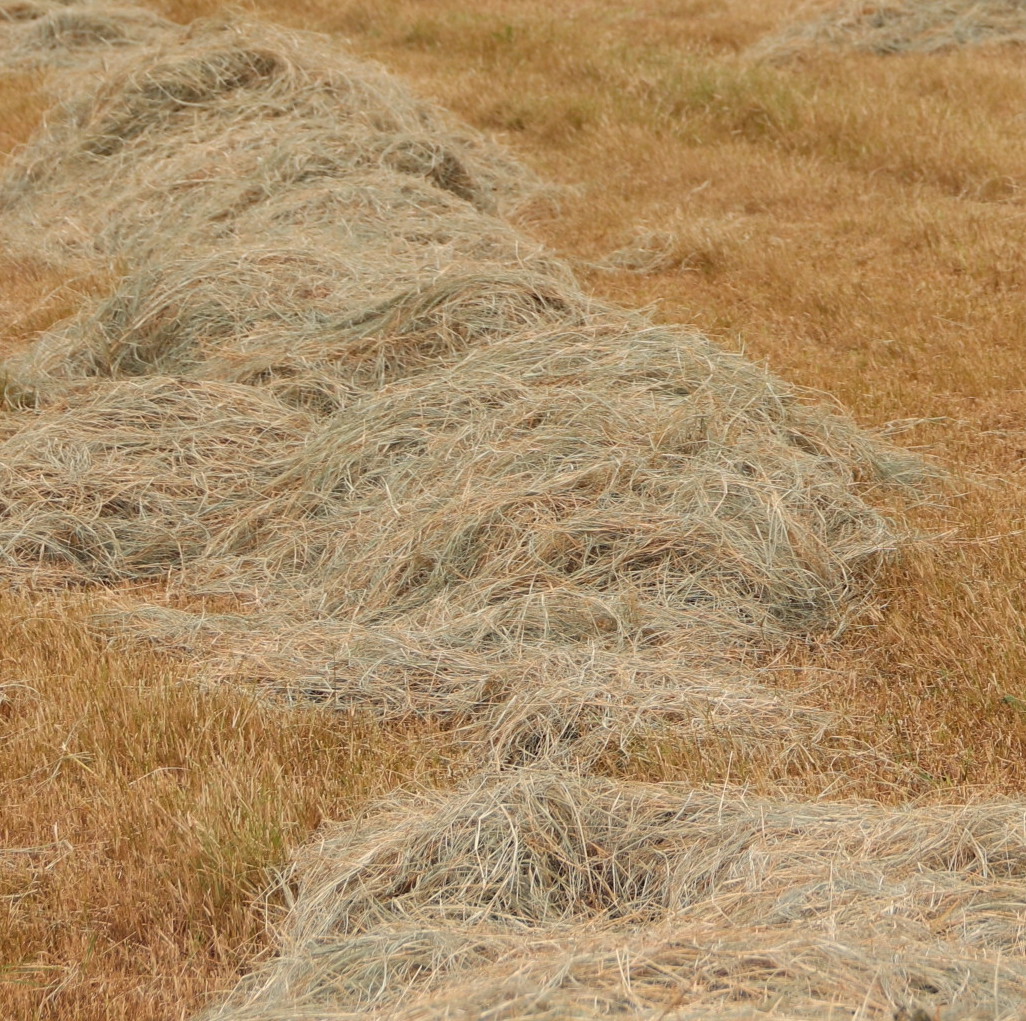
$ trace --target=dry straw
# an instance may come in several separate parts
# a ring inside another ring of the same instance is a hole
[[[164,581],[177,603],[128,601],[96,622],[109,634],[181,650],[207,678],[260,684],[283,699],[324,702],[391,720],[430,717],[472,744],[486,772],[464,793],[382,807],[296,866],[301,889],[280,960],[221,1012],[225,1018],[559,1018],[576,1017],[821,1016],[830,1006],[864,1015],[912,999],[988,1006],[997,1018],[1022,1002],[1022,973],[1003,958],[1020,940],[1012,918],[1021,826],[1016,805],[987,806],[958,818],[857,806],[804,806],[575,777],[590,768],[615,769],[647,742],[674,742],[708,763],[761,754],[785,770],[800,756],[831,758],[829,719],[758,675],[750,664],[793,637],[843,628],[903,535],[871,502],[884,488],[917,494],[925,469],[825,405],[695,334],[589,300],[563,265],[496,215],[529,199],[538,185],[504,153],[325,41],[230,22],[174,28],[99,5],[73,5],[79,29],[44,5],[10,23],[9,53],[56,68],[69,97],[0,181],[0,211],[13,248],[51,261],[102,267],[117,281],[111,293],[4,365],[8,410],[0,416],[0,570],[9,582],[53,586]]]
[[[124,582],[167,576],[184,595],[230,597],[257,611],[232,618],[129,612],[120,628],[206,655],[222,677],[257,678],[291,694],[360,705],[387,718],[413,712],[460,725],[501,720],[486,743],[500,760],[570,746],[588,761],[610,746],[625,747],[643,722],[721,719],[724,740],[748,722],[788,747],[822,731],[822,719],[756,687],[724,658],[845,622],[899,536],[864,499],[877,487],[919,482],[922,465],[858,431],[849,421],[691,331],[654,326],[641,316],[595,305],[552,257],[492,214],[530,196],[535,182],[503,153],[407,95],[394,81],[318,41],[297,42],[272,30],[213,25],[187,30],[100,75],[60,112],[0,184],[0,200],[13,235],[57,258],[103,260],[121,275],[115,292],[5,366],[21,393],[35,392],[36,408],[11,418],[0,456],[4,474],[0,558],[11,577],[47,582]],[[540,676],[567,713],[597,717],[605,736],[588,738],[539,700],[508,706],[520,679]],[[636,697],[623,698],[624,677],[638,678]]]
[[[743,221],[739,218],[709,218],[693,217],[685,221],[659,227],[638,227],[623,246],[613,251],[591,266],[604,271],[649,274],[708,272],[729,259],[733,252],[744,247],[747,237],[743,231]]]
[[[426,198],[424,225],[430,229],[448,214],[437,207],[452,195],[487,211],[516,201],[533,186],[528,175],[497,150],[411,97],[382,71],[352,59],[314,37],[300,42],[270,30],[244,30],[232,24],[212,23],[200,28],[164,32],[163,41],[133,49],[129,58],[114,60],[101,51],[103,72],[96,63],[64,78],[69,96],[61,113],[9,173],[0,191],[0,203],[15,235],[19,226],[36,234],[42,225],[61,225],[31,240],[54,253],[131,258],[133,267],[149,255],[159,264],[206,241],[221,241],[236,235],[237,220],[248,210],[258,213],[250,231],[260,233],[285,223],[285,232],[295,244],[299,230],[286,226],[304,187],[336,181],[356,187],[356,172],[370,172],[369,194],[363,197],[365,234],[379,211],[378,230],[400,210],[415,218],[419,199],[400,200],[401,185],[426,180],[435,186]],[[346,231],[345,210],[330,205],[320,211],[321,227]],[[384,170],[400,176],[374,184],[374,176]],[[107,7],[89,7],[95,20],[107,16]],[[475,240],[487,245],[488,228],[478,227]],[[509,233],[497,220],[491,230]],[[315,202],[306,216],[318,216]]]
[[[109,59],[122,51],[130,51],[142,45],[156,43],[174,30],[172,24],[143,8],[106,5],[96,9],[91,5],[41,0],[4,0],[0,5],[0,53],[5,68],[44,67],[50,69],[70,69],[94,64],[100,54]]]
[[[387,626],[360,626],[330,618],[301,622],[281,612],[241,615],[191,613],[153,605],[126,613],[97,616],[107,633],[137,639],[141,636],[206,660],[204,677],[283,687],[293,702],[326,704],[348,712],[370,712],[385,722],[427,717],[452,730],[449,741],[466,743],[497,766],[541,760],[615,766],[645,738],[675,749],[683,743],[694,747],[695,757],[712,771],[732,757],[739,767],[754,754],[765,768],[785,772],[788,765],[804,762],[823,739],[831,720],[826,713],[803,706],[793,693],[777,692],[722,656],[718,660],[697,641],[690,656],[629,654],[579,642],[536,641],[511,653],[509,646],[489,651],[462,643],[442,629],[429,635]],[[842,760],[844,750],[831,743],[829,756]]]
[[[933,52],[960,46],[988,43],[1026,43],[1026,2],[1022,0],[885,0],[878,2],[844,0],[824,10],[822,4],[813,5],[806,17],[757,46],[756,54],[773,59],[785,59],[822,47],[846,48],[883,55],[910,52]]]
[[[298,883],[278,957],[244,983],[233,1000],[208,1016],[224,1020],[380,1018],[774,1018],[879,1017],[905,1005],[929,1010],[928,1017],[1007,1019],[1020,1016],[1026,997],[1023,912],[1026,871],[1026,821],[1022,803],[892,810],[867,803],[815,804],[750,799],[730,791],[705,791],[574,778],[564,774],[524,770],[476,781],[459,796],[439,795],[378,806],[368,817],[329,832],[298,861],[290,880]]]

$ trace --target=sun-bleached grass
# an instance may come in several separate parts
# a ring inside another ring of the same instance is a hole
[[[50,98],[45,93],[46,73],[40,70],[34,71],[17,72],[4,69],[0,74],[0,106],[4,110],[0,123],[0,158],[5,158],[19,145],[25,142],[39,125],[43,114],[50,102]]]
[[[66,264],[55,263],[29,255],[0,252],[0,273],[5,283],[0,299],[0,358],[9,358],[21,352],[44,331],[74,314],[90,299],[108,292],[112,275],[102,271],[86,270],[77,272]]]

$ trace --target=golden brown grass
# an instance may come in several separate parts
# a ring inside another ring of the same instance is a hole
[[[87,297],[101,292],[109,281],[94,274],[83,275],[10,250],[0,242],[0,359],[23,347],[39,332],[73,313]],[[40,124],[50,101],[46,89],[46,77],[42,72],[0,72],[0,162],[28,139]]]
[[[911,768],[905,788],[887,787],[868,762],[856,791],[890,800],[911,794],[953,796],[1026,790],[1026,683],[1022,575],[1026,554],[1022,262],[1016,247],[1023,220],[1022,121],[1010,115],[1026,98],[1017,52],[998,49],[896,58],[822,53],[791,67],[758,66],[738,55],[794,12],[794,2],[698,2],[582,0],[560,7],[513,0],[349,2],[265,0],[252,6],[275,20],[340,33],[478,126],[501,134],[544,177],[575,188],[530,213],[528,228],[573,260],[594,292],[631,305],[657,302],[661,318],[690,321],[797,382],[835,394],[867,425],[904,422],[903,441],[936,455],[957,480],[949,506],[915,512],[913,525],[942,538],[886,577],[876,615],[835,644],[811,642],[788,651],[796,683],[819,679],[821,701],[845,718],[844,736],[899,758]],[[234,695],[197,692],[165,660],[111,655],[53,610],[33,615],[24,601],[6,597],[0,608],[0,793],[3,805],[0,865],[0,1014],[17,1018],[90,1019],[185,1017],[211,987],[225,984],[263,937],[255,896],[272,866],[325,815],[344,816],[369,796],[415,777],[423,761],[445,753],[442,740],[383,733],[323,715],[286,715]],[[5,325],[0,352],[72,310],[91,285],[69,283],[58,269],[7,262],[0,266]],[[0,78],[0,151],[24,139],[42,115],[41,79]],[[659,231],[654,273],[597,268],[610,253],[637,243],[638,230]],[[661,748],[641,755],[627,775],[688,778],[697,764]],[[183,20],[218,8],[201,0],[165,0],[158,8]],[[758,782],[730,762],[730,780]],[[823,790],[822,777],[808,776],[809,793]]]
[[[277,864],[325,818],[348,817],[370,797],[414,780],[422,784],[444,778],[439,742],[410,732],[383,735],[359,720],[322,712],[275,709],[237,692],[199,690],[178,668],[157,656],[112,654],[88,634],[68,605],[37,606],[10,595],[0,597],[3,637],[0,661],[0,799],[5,807],[0,818],[0,1002],[5,1017],[143,1019],[187,1016],[205,990],[226,984],[262,939],[263,921],[259,898]]]
[[[660,317],[693,322],[799,383],[834,394],[867,425],[903,422],[904,441],[935,455],[956,478],[949,506],[916,513],[912,525],[942,539],[889,577],[879,619],[845,637],[844,650],[794,649],[794,664],[823,670],[822,700],[854,722],[852,736],[912,763],[936,786],[1020,790],[1026,785],[1022,604],[1026,375],[1021,358],[1023,270],[1015,255],[1022,216],[1021,125],[1006,114],[1025,99],[1016,49],[886,59],[825,53],[792,69],[756,66],[734,55],[781,18],[781,8],[737,2],[734,34],[720,5],[693,5],[690,21],[675,4],[651,5],[632,17],[612,5],[593,4],[572,20],[520,5],[497,4],[472,16],[436,5],[427,19],[409,4],[349,14],[359,47],[397,68],[472,122],[500,132],[548,178],[578,186],[553,209],[537,213],[532,227],[553,246],[574,258],[594,291],[629,305],[657,303]],[[680,255],[658,273],[611,272],[587,267],[630,241],[639,226],[675,233]],[[867,793],[883,794],[867,770]]]
[[[39,71],[15,72],[0,70],[0,158],[6,157],[14,148],[27,140],[39,125],[48,104],[45,89],[46,75]]]
[[[65,267],[49,264],[37,258],[5,252],[0,248],[0,278],[5,282],[0,296],[0,357],[6,357],[25,347],[42,331],[74,313],[87,298],[103,293],[110,286],[110,277],[104,274],[71,272]]]

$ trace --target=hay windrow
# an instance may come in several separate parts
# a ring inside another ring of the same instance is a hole
[[[678,743],[709,764],[757,753],[783,765],[833,754],[830,718],[753,666],[794,637],[840,631],[871,596],[873,576],[907,539],[873,504],[884,489],[918,498],[928,469],[826,405],[689,331],[588,299],[563,264],[500,217],[537,190],[533,176],[497,148],[326,41],[239,22],[159,27],[95,3],[57,10],[41,3],[36,15],[7,20],[6,52],[62,69],[66,100],[0,181],[0,211],[15,248],[107,269],[112,291],[2,367],[8,408],[0,417],[0,574],[13,584],[98,586],[162,580],[189,610],[129,597],[93,623],[116,640],[153,642],[191,657],[198,680],[258,684],[287,702],[321,702],[390,722],[429,718],[474,750],[483,772],[462,791],[380,804],[356,825],[331,831],[295,865],[296,905],[282,927],[281,954],[213,1015],[225,1018],[546,1018],[872,1015],[920,1002],[1011,1018],[1026,1001],[1021,952],[1022,805],[1007,803],[953,811],[789,802],[600,779],[644,741]],[[212,597],[235,612],[198,612],[194,603]]]
[[[505,675],[532,662],[537,652],[581,648],[648,659],[644,674],[777,642],[803,630],[838,627],[894,539],[889,524],[855,495],[857,485],[874,485],[905,466],[841,420],[808,407],[759,370],[715,350],[700,336],[668,332],[606,311],[573,319],[563,304],[519,289],[470,346],[459,351],[460,309],[479,313],[480,281],[474,281],[467,304],[450,296],[393,307],[370,318],[382,327],[369,345],[365,319],[357,320],[347,360],[343,333],[307,365],[344,406],[328,415],[283,402],[281,371],[247,381],[181,380],[189,402],[153,404],[171,382],[150,376],[41,390],[42,407],[0,444],[6,482],[0,549],[10,575],[128,582],[179,571],[175,584],[187,593],[255,599],[274,612],[208,643],[226,676],[259,674],[279,690],[317,690],[395,717],[398,709],[434,717],[494,717],[492,706],[514,695]],[[352,679],[350,629],[410,636],[417,654],[407,665],[357,654]],[[568,660],[564,692],[569,719],[574,698],[611,682],[585,658]],[[651,721],[681,715],[673,689],[639,685],[638,695]],[[521,735],[497,728],[495,749],[522,750],[537,727],[527,715]],[[619,744],[637,730],[638,709],[617,713],[610,740]],[[478,672],[469,687],[443,681],[461,656]],[[779,738],[800,719],[777,700]],[[575,732],[552,721],[540,746],[555,753],[555,735]],[[236,404],[247,392],[263,411],[251,416]],[[447,664],[424,676],[417,657]],[[192,372],[206,375],[212,363],[197,362]],[[744,689],[724,679],[724,693]]]
[[[756,47],[754,54],[771,59],[786,59],[819,47],[842,48],[884,55],[912,52],[934,52],[967,45],[1011,43],[1026,43],[1026,4],[1019,0],[888,0],[872,3],[843,0],[824,9],[822,4],[812,6],[809,15]]]
[[[529,770],[474,781],[460,797],[436,796],[382,806],[358,822],[330,831],[296,866],[299,885],[278,958],[241,987],[235,1002],[209,1015],[218,1018],[350,1017],[691,1018],[723,1017],[814,1018],[848,1015],[858,1003],[873,1016],[910,1004],[945,1009],[944,1017],[1012,1018],[1026,1002],[1022,915],[1026,833],[1021,803],[895,811],[867,803],[815,804],[747,799],[737,793],[614,783]]]

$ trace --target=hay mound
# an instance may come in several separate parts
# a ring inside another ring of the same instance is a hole
[[[567,268],[493,214],[529,196],[536,183],[505,154],[324,42],[250,26],[213,24],[178,31],[111,66],[80,72],[93,88],[79,90],[0,182],[0,208],[16,242],[58,259],[99,260],[121,277],[113,293],[3,366],[29,410],[11,416],[0,442],[4,476],[0,569],[38,584],[127,582],[164,575],[182,595],[231,597],[243,605],[234,617],[133,606],[111,627],[203,657],[210,676],[257,680],[288,695],[362,706],[388,719],[413,712],[463,727],[499,761],[566,755],[588,762],[628,747],[640,731],[682,725],[700,741],[734,742],[747,725],[783,754],[823,732],[824,720],[743,675],[738,658],[799,633],[842,627],[899,536],[866,500],[877,486],[916,484],[922,466],[860,432],[847,420],[691,331],[654,326],[642,316],[598,305],[581,293]]]
[[[843,0],[816,17],[799,22],[758,46],[756,52],[761,56],[784,59],[821,46],[848,48],[882,55],[909,52],[933,52],[959,46],[989,43],[1026,43],[1026,2],[1022,0],[885,0],[871,3]]]
[[[262,373],[241,373],[248,383],[182,377],[185,405],[164,398],[169,382],[154,375],[51,387],[35,411],[11,416],[12,434],[0,443],[4,477],[0,554],[11,578],[131,581],[177,571],[175,585],[185,593],[255,599],[272,614],[252,614],[244,631],[204,614],[194,629],[177,616],[155,631],[151,612],[138,631],[217,658],[227,676],[263,678],[279,688],[365,705],[391,717],[399,706],[432,716],[494,711],[494,702],[517,693],[507,678],[535,676],[537,657],[569,666],[568,685],[587,693],[613,675],[589,665],[600,651],[649,661],[644,674],[682,673],[727,651],[774,643],[802,631],[836,627],[854,607],[867,577],[895,543],[890,526],[857,495],[860,487],[902,467],[845,422],[805,406],[771,378],[692,335],[672,333],[611,312],[571,315],[522,291],[496,292],[498,331],[482,330],[468,349],[456,310],[477,310],[484,297],[477,281],[441,320],[416,302],[368,339],[361,324],[291,372],[262,355]],[[228,338],[216,358],[190,362],[194,374],[213,372],[233,354]],[[365,632],[377,633],[399,656],[366,651]],[[521,747],[527,734],[500,739],[502,746]],[[522,330],[523,300],[536,312]],[[326,399],[308,414],[312,389]],[[660,684],[671,714],[676,695]]]
[[[126,378],[162,373],[259,385],[275,390],[284,400],[315,405],[325,412],[339,411],[358,397],[455,359],[470,347],[516,331],[572,324],[577,316],[555,279],[532,272],[530,264],[511,271],[496,257],[513,252],[512,238],[491,237],[487,253],[474,235],[466,253],[460,240],[443,238],[432,253],[449,271],[440,277],[424,265],[424,250],[411,249],[396,223],[388,222],[369,241],[352,236],[319,247],[305,230],[304,244],[276,242],[273,234],[262,234],[262,243],[235,240],[126,278],[114,294],[89,313],[44,337],[21,357],[7,361],[8,373],[44,392],[50,383],[87,377]],[[449,222],[449,227],[478,223],[479,215],[463,208]],[[402,194],[419,191],[422,186],[402,184]],[[532,268],[540,271],[545,265],[540,257]],[[312,391],[305,402],[304,385]]]
[[[454,213],[438,207],[451,195],[486,212],[516,204],[535,188],[532,177],[495,147],[411,96],[381,70],[358,62],[315,37],[299,39],[271,30],[216,23],[173,32],[151,45],[134,47],[120,60],[96,63],[69,80],[66,105],[8,172],[0,188],[0,208],[15,240],[19,234],[57,258],[72,253],[94,258],[99,255],[136,265],[150,257],[159,265],[206,242],[232,238],[240,216],[247,214],[250,236],[292,221],[291,240],[299,234],[294,217],[319,217],[323,231],[345,235],[349,217],[339,203],[356,202],[354,217],[366,220],[363,233],[405,213],[408,231],[422,201],[427,229]],[[335,182],[352,185],[351,195],[328,195],[320,209],[304,189]],[[398,186],[422,180],[434,186],[431,191],[396,201]],[[50,49],[40,44],[35,47],[40,60],[49,57]],[[485,244],[488,231],[479,226],[473,233]],[[365,171],[363,195],[355,177]]]
[[[525,769],[476,781],[458,797],[442,795],[380,806],[365,819],[332,830],[297,862],[291,878],[299,888],[283,932],[281,955],[244,983],[231,1003],[209,1015],[227,1021],[309,1018],[473,1018],[726,1017],[813,1018],[848,1015],[859,1005],[866,1017],[907,1005],[944,1009],[943,1017],[1012,1018],[1026,1008],[1026,967],[1022,960],[1026,832],[1021,802],[965,808],[886,809],[870,803],[807,804],[749,799],[730,793],[580,779]]]
[[[7,566],[49,565],[79,581],[111,581],[162,575],[203,554],[214,537],[233,545],[248,533],[245,516],[237,513],[239,506],[255,507],[266,495],[278,467],[269,453],[302,446],[310,423],[253,388],[152,377],[139,381],[71,387],[42,412],[30,412],[32,424],[4,438],[0,470],[0,555]],[[0,420],[0,431],[12,422]]]
[[[143,45],[155,44],[175,31],[173,24],[143,8],[55,2],[51,0],[9,0],[0,4],[0,52],[4,67],[24,69],[42,67],[61,70],[80,69],[95,63],[98,58],[109,59],[120,51],[129,51]]]
[[[759,754],[781,763],[832,755],[828,719],[750,665],[796,635],[840,629],[867,597],[874,574],[903,536],[872,504],[882,488],[918,493],[923,465],[859,429],[841,414],[701,337],[588,299],[565,267],[500,217],[536,191],[534,178],[494,146],[323,40],[234,22],[132,35],[134,21],[96,3],[60,10],[42,3],[7,24],[10,51],[62,72],[68,98],[0,182],[0,212],[13,249],[105,269],[117,281],[111,293],[4,365],[6,408],[0,415],[0,575],[12,583],[99,585],[163,579],[185,609],[130,598],[95,622],[108,634],[181,650],[208,679],[256,682],[294,702],[322,702],[395,720],[428,716],[473,746],[484,771],[464,792],[379,806],[358,824],[336,830],[296,868],[299,892],[279,957],[214,1015],[225,1018],[491,1018],[818,1016],[835,1005],[865,1012],[918,1001],[1015,1011],[1023,1002],[1023,969],[997,956],[1021,948],[1016,890],[1024,861],[1021,805],[948,813],[776,802],[587,778],[650,741],[683,743],[712,765]],[[215,596],[235,612],[199,612],[191,602]]]

